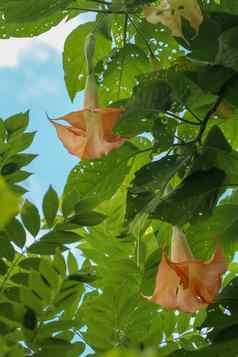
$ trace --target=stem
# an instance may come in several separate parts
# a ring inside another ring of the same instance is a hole
[[[202,124],[194,122],[186,119],[184,119],[178,116],[171,112],[166,112],[166,114],[182,122],[192,125],[196,126],[200,126]]]
[[[119,82],[118,93],[117,97],[119,101],[120,98],[121,86],[122,81],[123,71],[125,59],[125,52],[124,50],[123,56],[121,62],[121,68],[122,66],[120,73]],[[128,14],[126,14],[125,17],[124,25],[123,42],[123,49],[125,49],[127,38],[128,21]]]
[[[82,8],[77,7],[73,8],[75,7],[71,8],[73,7],[66,9],[68,10],[75,10],[87,12],[93,12],[107,14],[116,14],[127,15],[128,13],[124,11],[118,11],[106,10],[98,9]],[[134,14],[133,12],[130,14]]]
[[[0,294],[3,293],[6,284],[11,275],[12,272],[15,267],[21,259],[21,256],[19,256],[15,258],[8,270],[7,274],[5,276],[3,281],[2,282],[0,289]]]
[[[221,103],[225,94],[225,92],[230,83],[235,79],[237,75],[234,75],[224,83],[219,92],[218,97],[214,104],[207,113],[202,123],[201,128],[195,140],[197,142],[201,143],[201,140],[204,133],[206,129],[208,122],[211,117],[217,110],[217,109]]]

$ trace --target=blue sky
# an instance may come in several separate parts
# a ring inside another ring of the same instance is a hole
[[[76,98],[75,102],[71,104],[64,82],[64,76],[62,62],[62,52],[64,40],[68,33],[80,23],[89,19],[89,15],[84,15],[83,17],[66,24],[61,24],[42,36],[32,39],[20,39],[0,40],[0,51],[1,55],[0,64],[0,117],[5,118],[16,113],[30,110],[30,120],[29,131],[38,131],[30,151],[39,155],[37,159],[27,168],[35,174],[28,180],[26,186],[30,192],[29,196],[32,201],[39,206],[41,204],[42,196],[50,184],[54,186],[59,194],[61,194],[68,175],[73,166],[78,162],[77,158],[69,155],[57,138],[55,130],[48,121],[45,114],[46,111],[52,118],[72,111],[80,107],[82,100],[81,94]]]

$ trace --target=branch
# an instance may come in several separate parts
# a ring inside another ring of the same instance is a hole
[[[225,94],[227,88],[230,84],[237,76],[237,74],[234,75],[224,83],[219,92],[218,97],[214,104],[211,108],[207,113],[202,123],[201,128],[195,140],[196,142],[200,142],[201,144],[201,141],[203,134],[206,129],[208,122],[211,117],[217,110],[217,109],[221,103]]]
[[[196,126],[200,126],[202,124],[194,122],[180,117],[171,112],[166,112],[166,115],[168,115],[182,122],[192,125]]]

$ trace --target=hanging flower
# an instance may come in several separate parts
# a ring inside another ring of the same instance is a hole
[[[84,102],[84,106],[83,110],[76,111],[64,116],[51,120],[51,121],[56,129],[58,136],[67,150],[72,154],[82,159],[96,159],[100,158],[104,155],[106,155],[114,149],[119,148],[124,142],[126,138],[118,136],[112,134],[113,129],[118,121],[123,110],[119,108],[100,108],[99,103],[93,65],[93,56],[95,45],[95,36],[91,34],[86,38],[85,51],[85,58],[87,63],[88,73],[85,91]],[[67,126],[57,123],[58,120],[63,120],[71,125]]]
[[[161,23],[166,26],[171,30],[173,36],[180,37],[184,38],[182,30],[182,22],[181,17],[185,18],[190,24],[197,34],[201,24],[203,20],[203,16],[200,8],[198,4],[197,0],[162,0],[160,6],[152,6],[144,5],[144,14],[147,21],[153,24]]]
[[[173,231],[171,255],[171,260],[164,253],[158,269],[156,280],[154,293],[151,297],[147,297],[148,300],[159,304],[163,307],[169,309],[177,309],[181,311],[191,313],[203,308],[212,303],[217,295],[221,286],[221,275],[226,271],[227,265],[218,245],[213,256],[210,260],[203,262],[194,258],[183,233],[177,227],[173,227]]]
[[[97,107],[93,108],[85,107],[83,110],[74,112],[62,117],[52,120],[52,122],[56,129],[59,138],[70,153],[82,159],[96,159],[106,155],[114,149],[119,148],[124,142],[126,138],[118,136],[114,136],[112,133],[113,129],[120,117],[122,110],[118,108],[108,108],[102,109]],[[69,123],[71,126],[66,126],[57,123],[53,120],[63,120]]]

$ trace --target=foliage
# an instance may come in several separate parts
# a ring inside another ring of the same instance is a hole
[[[25,180],[32,174],[24,169],[37,156],[27,152],[36,134],[27,132],[29,113],[20,113],[0,121],[0,327],[0,357],[48,356],[77,357],[81,355],[109,357],[222,356],[227,353],[232,357],[237,355],[238,268],[233,258],[237,250],[238,204],[238,124],[238,50],[236,41],[238,30],[238,3],[228,0],[213,1],[199,0],[204,19],[196,36],[186,19],[182,21],[184,38],[174,38],[163,24],[153,25],[146,22],[143,15],[143,6],[153,1],[115,0],[111,1],[87,0],[27,0],[1,0],[0,37],[31,37],[47,31],[64,19],[69,20],[88,10],[96,13],[95,20],[79,25],[66,39],[63,57],[63,68],[69,97],[73,100],[85,85],[86,71],[83,53],[85,36],[94,31],[97,39],[95,60],[95,70],[102,106],[120,106],[125,109],[114,132],[128,137],[126,144],[101,159],[90,161],[80,161],[68,176],[62,198],[51,185],[42,199],[42,208],[37,207],[26,198]],[[172,225],[179,225],[187,235],[194,255],[201,259],[208,259],[212,255],[216,241],[220,242],[225,256],[230,264],[223,281],[223,289],[214,304],[192,316],[178,311],[167,311],[143,298],[152,293],[157,269],[163,249],[169,245]]]

